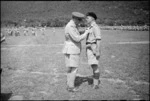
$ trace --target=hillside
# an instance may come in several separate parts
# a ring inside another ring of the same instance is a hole
[[[35,1],[1,1],[1,18],[2,22],[7,21],[21,21],[24,19],[36,20],[45,21],[53,20],[57,18],[59,20],[63,20],[64,22],[68,21],[71,17],[71,12],[76,11],[78,11],[84,13],[84,14],[89,11],[92,11],[96,13],[99,19],[98,18],[98,23],[103,24],[103,23],[107,25],[114,23],[118,24],[122,23],[131,24],[148,24],[149,22],[149,8],[148,1]]]

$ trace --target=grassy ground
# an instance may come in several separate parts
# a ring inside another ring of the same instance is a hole
[[[110,31],[102,30],[102,52],[100,60],[101,79],[100,90],[93,90],[87,82],[81,84],[79,92],[73,93],[67,92],[66,87],[66,70],[64,58],[63,54],[61,52],[63,46],[64,38],[64,32],[62,28],[58,28],[54,34],[52,29],[46,29],[45,35],[33,36],[17,36],[19,37],[11,36],[7,36],[6,41],[1,44],[1,67],[3,70],[1,77],[1,93],[8,93],[12,91],[14,95],[21,95],[27,100],[37,99],[40,100],[44,99],[47,100],[61,100],[59,99],[68,100],[111,100],[124,99],[128,100],[137,99],[141,99],[148,100],[149,98],[149,47],[149,43],[141,44],[128,43],[118,44],[118,42],[130,42],[149,41],[149,35],[148,31],[119,31],[121,30]],[[83,49],[81,55],[81,60],[80,67],[78,73],[84,75],[91,75],[92,73],[91,69],[87,63],[87,59],[85,53],[85,41],[81,43],[83,44]]]

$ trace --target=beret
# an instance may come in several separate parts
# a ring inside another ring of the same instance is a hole
[[[72,16],[79,18],[84,18],[85,16],[85,15],[79,12],[72,12]]]
[[[93,12],[89,12],[85,15],[88,16],[90,16],[94,18],[96,21],[97,17],[96,14]]]

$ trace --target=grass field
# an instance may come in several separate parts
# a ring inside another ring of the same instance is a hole
[[[85,99],[92,100],[127,100],[140,99],[149,100],[149,31],[136,31],[106,30],[102,30],[102,40],[101,44],[102,50],[100,61],[101,79],[100,90],[94,90],[86,83],[80,84],[80,91],[75,93],[71,93],[67,92],[66,87],[66,70],[64,57],[62,53],[61,53],[63,45],[64,39],[64,32],[62,28],[57,28],[55,34],[52,29],[46,29],[45,35],[31,36],[6,36],[6,41],[1,44],[1,67],[3,70],[1,77],[1,93],[8,93],[12,90],[13,95],[22,95],[25,100],[44,100],[42,99],[49,100],[87,100]],[[80,67],[78,73],[82,75],[91,75],[92,73],[91,69],[87,63],[87,59],[85,53],[85,40],[82,42],[83,48],[81,55]]]

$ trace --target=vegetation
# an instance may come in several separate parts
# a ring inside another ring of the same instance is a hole
[[[70,20],[71,16],[71,12],[75,11],[79,11],[80,12],[85,13],[89,11],[92,11],[96,13],[98,17],[97,23],[101,25],[113,26],[117,26],[124,25],[124,26],[131,25],[140,25],[138,26],[144,25],[148,25],[149,27],[149,1],[93,1],[85,1],[79,0],[81,1],[76,1],[72,0],[74,1],[50,1],[52,2],[44,1],[36,1],[38,2],[32,1],[2,1],[1,8],[1,24],[5,26],[11,25],[16,26],[26,25],[27,26],[38,26],[57,27],[61,27],[65,25]],[[24,19],[26,19],[26,22],[24,22]],[[81,25],[84,26],[84,24]]]

